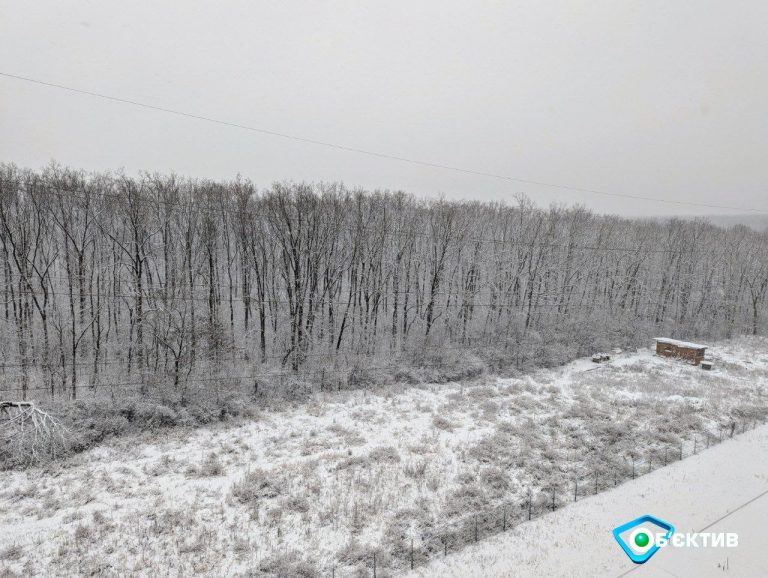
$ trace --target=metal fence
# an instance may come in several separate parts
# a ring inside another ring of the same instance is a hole
[[[602,469],[566,480],[562,478],[529,490],[523,499],[505,500],[444,524],[428,527],[413,535],[404,534],[394,545],[387,548],[374,548],[366,565],[367,574],[376,578],[406,571],[425,564],[436,557],[445,556],[488,537],[505,532],[523,523],[537,518],[584,498],[596,495],[606,490],[696,454],[701,451],[765,423],[765,418],[733,421],[716,432],[706,430],[696,433],[676,446],[668,444],[663,451],[655,451],[643,457],[629,455],[621,456],[622,461],[610,470]],[[343,576],[341,568],[333,566],[327,569],[327,575],[337,578]]]

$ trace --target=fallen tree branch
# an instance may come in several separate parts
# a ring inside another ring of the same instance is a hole
[[[53,416],[39,407],[33,401],[0,401],[0,456],[13,463],[35,463],[45,456],[56,457],[57,451],[64,451],[67,447],[65,434],[69,431]]]

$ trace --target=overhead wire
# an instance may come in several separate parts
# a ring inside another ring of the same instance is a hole
[[[0,71],[0,76],[18,81],[47,87],[136,107],[215,124],[322,147],[420,166],[523,184],[602,196],[655,202],[680,206],[690,206],[762,213],[768,213],[768,209],[762,209],[666,198],[605,191],[597,189],[559,184],[484,171],[442,163],[433,162],[320,140],[225,120],[205,115],[192,113],[139,101],[34,78]]]

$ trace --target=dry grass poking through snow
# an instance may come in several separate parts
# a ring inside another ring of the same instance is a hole
[[[648,351],[628,354],[599,369],[582,360],[565,367],[519,379],[488,379],[486,383],[415,388],[399,393],[358,392],[321,396],[303,407],[262,414],[258,421],[237,427],[165,432],[163,439],[123,439],[89,451],[50,469],[0,473],[0,575],[264,575],[315,576],[335,568],[337,576],[368,576],[374,552],[380,577],[401,571],[409,562],[411,538],[418,542],[439,532],[442,525],[502,500],[523,503],[530,490],[536,500],[546,500],[553,485],[567,492],[573,476],[595,473],[605,481],[623,467],[640,438],[642,451],[636,458],[660,460],[663,452],[674,452],[681,441],[707,428],[713,436],[729,435],[732,421],[764,420],[768,412],[768,341],[746,338],[721,344],[712,351],[718,362],[713,372],[652,356]]]

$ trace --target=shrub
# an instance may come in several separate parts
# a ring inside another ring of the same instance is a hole
[[[91,527],[83,524],[79,524],[75,529],[74,536],[76,542],[83,542],[88,540],[92,537],[93,532]]]
[[[303,557],[297,552],[276,554],[262,559],[259,563],[258,568],[259,574],[248,574],[253,576],[260,575],[275,576],[279,577],[312,578],[320,575],[320,572],[315,561],[311,558]]]
[[[305,513],[309,511],[310,505],[307,499],[302,496],[298,496],[294,495],[289,497],[285,501],[285,508],[288,510],[299,513]]]
[[[508,474],[500,468],[496,467],[490,467],[484,469],[481,471],[480,478],[485,487],[489,488],[495,493],[500,494],[507,490],[510,486],[510,480]]]
[[[177,424],[178,418],[178,414],[172,409],[163,405],[146,402],[141,402],[136,404],[136,410],[135,419],[146,428],[151,429],[162,427],[169,427]]]
[[[239,500],[242,503],[254,503],[264,499],[274,498],[278,496],[282,493],[280,488],[273,474],[260,469],[249,470],[242,479],[234,484],[231,491],[232,496]]]
[[[486,419],[493,419],[497,414],[499,410],[499,405],[491,400],[484,400],[480,405],[480,409],[482,410],[483,414]]]
[[[205,477],[217,477],[224,474],[224,467],[219,458],[215,453],[211,452],[199,466],[192,466],[188,471],[189,474]]]
[[[18,560],[22,557],[23,553],[23,548],[17,544],[13,544],[8,546],[0,551],[0,560],[7,561],[14,561]]]
[[[418,460],[418,461],[406,463],[404,467],[404,472],[407,477],[415,479],[420,479],[424,478],[427,469],[428,463],[426,460]]]
[[[372,450],[369,454],[369,458],[372,462],[379,463],[396,463],[400,461],[400,457],[397,449],[391,446],[382,446]]]
[[[342,470],[370,464],[370,461],[368,457],[361,456],[351,456],[340,461],[336,466],[336,470]]]
[[[453,423],[443,416],[439,415],[434,415],[432,421],[432,425],[437,429],[449,432],[453,431],[454,427]]]
[[[378,547],[361,543],[353,538],[338,552],[337,557],[338,561],[343,564],[349,566],[356,566],[362,569],[367,569],[371,566],[374,553],[376,554],[377,563],[377,567],[386,568],[391,561],[389,556]]]
[[[481,487],[474,483],[468,483],[461,485],[450,494],[445,507],[446,513],[450,516],[460,515],[480,510],[486,503],[486,497]]]

